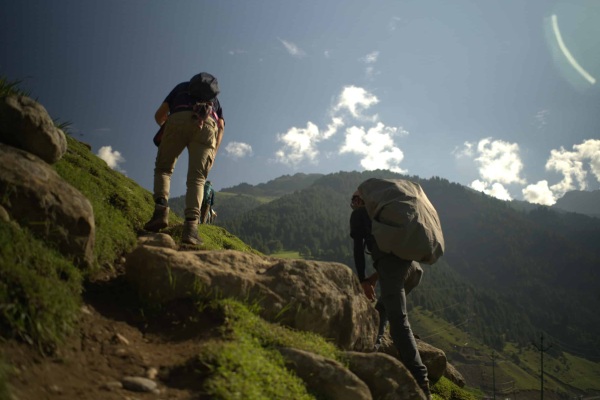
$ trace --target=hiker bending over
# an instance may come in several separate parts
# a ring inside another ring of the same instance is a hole
[[[410,371],[429,400],[430,393],[426,367],[422,362],[408,319],[406,307],[406,295],[420,283],[423,271],[418,262],[402,259],[390,253],[385,253],[380,250],[371,232],[372,223],[360,194],[357,190],[353,195],[351,201],[352,212],[350,220],[350,235],[353,239],[353,252],[356,271],[363,290],[368,299],[373,301],[376,299],[375,286],[379,280],[381,294],[375,306],[379,314],[380,320],[376,348],[380,345],[387,321],[389,321],[391,337],[403,363]],[[365,272],[365,249],[371,255],[376,272],[367,278]]]
[[[222,140],[225,122],[223,118],[223,112],[217,97],[219,92],[217,80],[210,74],[202,73],[195,76],[189,81],[178,84],[168,95],[155,113],[155,120],[161,126],[165,124],[164,131],[155,161],[154,178],[154,192],[155,210],[151,219],[143,228],[156,233],[168,225],[168,202],[171,177],[177,160],[184,148],[188,149],[189,160],[186,185],[185,208],[185,219],[182,237],[182,242],[188,244],[201,244],[202,240],[198,236],[198,223],[203,196],[203,188],[208,174],[211,169]]]

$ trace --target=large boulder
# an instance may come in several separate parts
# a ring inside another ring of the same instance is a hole
[[[418,350],[423,363],[427,367],[429,380],[433,384],[437,382],[445,373],[447,365],[447,359],[445,353],[441,350],[421,340],[416,339]],[[388,332],[387,331],[383,338],[379,351],[390,355],[399,360],[400,360],[400,356]]]
[[[348,359],[349,369],[357,376],[366,383],[369,388],[374,399],[383,400],[421,400],[426,398],[416,381],[410,372],[400,361],[393,357],[383,353],[372,353],[346,352],[345,354]]]
[[[162,247],[140,245],[126,257],[126,279],[144,295],[153,297],[154,301],[164,303],[194,295],[200,290],[205,296],[220,297],[231,297],[246,301],[258,301],[262,306],[262,315],[265,319],[281,323],[296,329],[317,333],[331,340],[342,349],[366,350],[372,348],[375,340],[378,318],[377,313],[363,293],[356,277],[348,267],[339,263],[280,259],[233,251],[202,251],[184,252]]]
[[[446,369],[444,374],[444,378],[445,377],[458,386],[462,388],[466,386],[466,382],[463,376],[452,364],[448,363],[447,362]]]
[[[31,98],[24,96],[11,95],[0,99],[0,142],[22,149],[39,157],[46,162],[52,164],[59,160],[67,150],[66,138],[63,132],[55,126],[53,121],[43,106]]]
[[[89,200],[59,176],[53,168],[33,154],[0,143],[0,194],[0,202],[13,220],[26,227],[36,235],[54,245],[64,255],[71,256],[78,265],[89,268],[93,263],[93,251],[95,240],[95,228],[93,210]]]
[[[338,362],[316,354],[297,349],[289,348],[280,348],[279,350],[285,360],[286,368],[294,371],[296,375],[304,381],[306,386],[311,393],[323,398],[334,400],[373,400],[369,387],[360,379],[348,369]]]

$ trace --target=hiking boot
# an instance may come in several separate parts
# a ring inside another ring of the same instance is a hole
[[[168,225],[168,221],[169,207],[158,204],[155,204],[154,212],[152,218],[144,226],[144,230],[152,232],[158,232],[162,229],[166,228]]]
[[[190,221],[186,220],[184,222],[182,236],[182,243],[194,245],[199,245],[203,244],[203,242],[198,235],[198,221],[194,220]]]

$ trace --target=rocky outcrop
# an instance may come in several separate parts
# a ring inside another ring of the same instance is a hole
[[[200,293],[210,298],[231,297],[244,301],[259,301],[262,306],[262,316],[269,321],[285,324],[295,329],[317,333],[331,340],[342,349],[359,350],[346,352],[347,366],[321,356],[297,349],[285,348],[279,349],[285,360],[286,367],[292,370],[303,380],[310,391],[326,398],[379,399],[425,399],[424,395],[411,374],[402,363],[388,333],[384,339],[380,352],[372,353],[377,323],[377,314],[360,289],[357,278],[347,266],[337,263],[279,259],[234,251],[176,251],[168,238],[160,234],[150,234],[140,238],[138,247],[126,257],[125,279],[142,294],[151,297],[153,302],[168,303]],[[447,364],[444,352],[418,339],[419,352],[428,369],[430,382],[435,383],[446,371]]]
[[[418,349],[423,363],[427,366],[428,372],[428,377],[431,383],[435,383],[444,375],[447,364],[447,359],[445,353],[441,350],[432,346],[421,340],[416,339]],[[398,352],[388,332],[386,332],[379,351],[387,354],[397,359],[400,359]]]
[[[308,390],[319,397],[325,398],[333,400],[345,400],[349,399],[358,400],[372,400],[373,397],[367,384],[360,379],[355,374],[338,362],[309,352],[291,348],[282,348],[278,350],[284,356],[286,368],[295,372],[305,383]]]
[[[380,353],[370,353],[346,352],[349,362],[349,369],[367,384],[374,399],[383,400],[417,400],[424,399],[425,396],[419,387],[416,381],[406,367],[397,359],[386,354]]]
[[[165,303],[180,298],[190,296],[199,286],[207,296],[233,297],[242,300],[259,301],[263,306],[262,316],[267,320],[281,323],[296,329],[317,333],[330,340],[343,349],[365,350],[371,349],[376,338],[377,314],[373,307],[362,293],[358,281],[349,268],[340,263],[297,260],[285,260],[234,251],[205,251],[181,252],[168,248],[140,245],[126,257],[126,279],[142,293],[152,296],[153,300]]]
[[[464,378],[460,372],[451,364],[447,362],[446,367],[444,374],[444,378],[445,377],[455,384],[460,387],[465,387],[466,382]]]
[[[0,191],[3,195],[0,202],[7,212],[11,219],[26,227],[37,236],[49,242],[63,254],[74,259],[77,264],[86,267],[92,266],[94,259],[93,251],[95,239],[95,226],[92,206],[87,198],[60,177],[51,166],[35,155],[13,147],[0,144]]]
[[[64,133],[54,125],[53,121],[43,106],[29,97],[14,95],[0,98],[0,142],[26,151],[39,157],[47,163],[52,164],[59,160],[66,153],[67,145]]]

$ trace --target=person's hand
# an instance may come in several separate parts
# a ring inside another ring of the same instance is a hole
[[[378,272],[374,272],[373,274],[368,277],[367,278],[367,279],[371,285],[375,286],[378,280]]]
[[[364,280],[366,281],[361,282],[361,286],[366,296],[369,300],[373,301],[376,299],[375,292],[375,286],[368,280]]]

